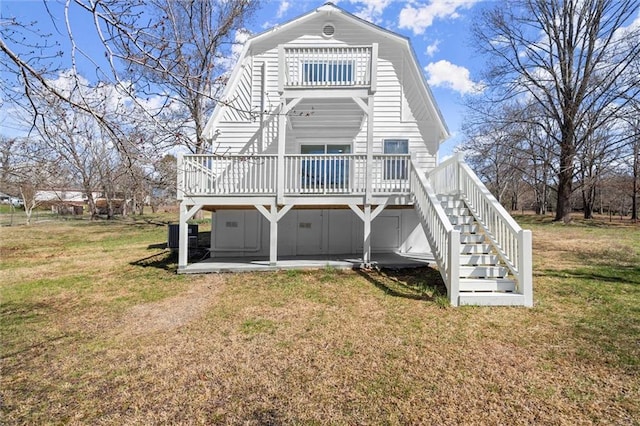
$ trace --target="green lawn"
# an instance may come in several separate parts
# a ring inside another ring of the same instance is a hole
[[[189,276],[175,274],[176,258],[161,247],[166,238],[165,216],[135,221],[54,221],[0,228],[1,407],[3,424],[146,424],[150,423],[239,424],[635,424],[640,416],[640,226],[593,222],[562,225],[531,216],[517,218],[534,233],[534,308],[445,307],[439,275],[434,270],[418,270],[413,273],[324,270]]]

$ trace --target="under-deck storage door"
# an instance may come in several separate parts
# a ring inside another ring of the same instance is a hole
[[[350,210],[327,210],[328,218],[328,249],[330,254],[343,254],[352,252],[352,217],[356,215]]]
[[[322,253],[322,210],[298,210],[297,227],[297,240],[296,249],[297,255],[305,255],[318,254]]]
[[[372,250],[380,252],[394,252],[398,250],[400,246],[400,217],[399,213],[383,213],[372,221],[372,233],[371,240]]]
[[[215,249],[221,251],[227,250],[235,252],[248,251],[254,251],[258,249],[260,240],[259,213],[255,211],[219,210],[214,214],[215,222]]]
[[[239,250],[244,249],[245,241],[245,231],[244,214],[240,211],[233,211],[219,210],[214,216],[216,221],[215,226],[215,249],[220,250]]]

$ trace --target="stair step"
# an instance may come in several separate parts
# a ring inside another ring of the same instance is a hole
[[[493,292],[497,291],[506,292],[504,291],[511,292],[515,291],[515,282],[510,279],[496,278],[490,279],[464,278],[459,280],[459,290],[462,292]]]
[[[486,244],[480,243],[478,244],[465,244],[461,246],[461,255],[470,254],[487,254],[491,252],[491,244]]]
[[[458,224],[454,225],[454,229],[460,230],[461,233],[466,234],[474,234],[479,233],[481,229],[479,225],[476,223],[474,224]]]
[[[441,200],[440,202],[443,208],[464,208],[465,206],[464,201],[457,199],[454,199],[450,200]]]
[[[461,233],[460,238],[461,243],[466,244],[473,244],[484,243],[485,241],[485,235],[483,234],[462,234]]]
[[[499,262],[499,258],[497,255],[489,254],[460,254],[460,264],[463,266],[479,265],[490,266],[495,266]]]
[[[448,216],[468,216],[470,215],[469,210],[465,207],[446,207],[445,209],[444,207],[445,214]]]
[[[459,295],[458,305],[494,306],[522,306],[525,304],[524,295],[516,293],[496,293],[489,292],[485,293],[464,293]]]
[[[473,216],[449,216],[449,218],[450,222],[454,225],[467,224],[472,224],[475,220]]]
[[[502,278],[506,276],[508,272],[507,268],[499,266],[460,266],[460,278]]]

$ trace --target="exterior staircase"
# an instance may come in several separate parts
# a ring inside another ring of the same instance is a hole
[[[498,253],[484,229],[471,212],[461,197],[452,195],[437,195],[446,215],[454,228],[460,232],[459,305],[524,305],[524,295],[516,293],[516,280],[510,274],[509,268],[502,262]]]

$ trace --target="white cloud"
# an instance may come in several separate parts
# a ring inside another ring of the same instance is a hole
[[[471,80],[469,71],[467,68],[453,64],[445,60],[430,63],[424,68],[428,75],[428,84],[435,87],[442,87],[451,89],[462,94],[469,94],[481,92],[483,89],[481,84],[475,83]]]
[[[281,2],[276,15],[277,18],[282,18],[283,16],[288,10],[290,6],[290,2],[285,0]]]
[[[245,42],[250,38],[251,34],[249,30],[245,29],[240,29],[235,32],[234,38],[234,42],[232,48],[232,52],[236,57],[240,55],[244,46]]]
[[[435,19],[444,19],[448,18],[453,19],[460,17],[459,10],[472,8],[471,7],[480,0],[432,0],[427,4],[413,3],[406,6],[401,10],[399,17],[399,27],[404,28],[411,29],[414,34],[421,34],[432,24]]]
[[[435,40],[434,42],[427,46],[426,51],[427,56],[432,57],[435,53],[439,51],[439,48],[440,40]]]
[[[354,4],[361,5],[360,9],[353,14],[367,21],[376,23],[380,23],[384,11],[392,2],[392,0],[350,0],[350,3]]]

